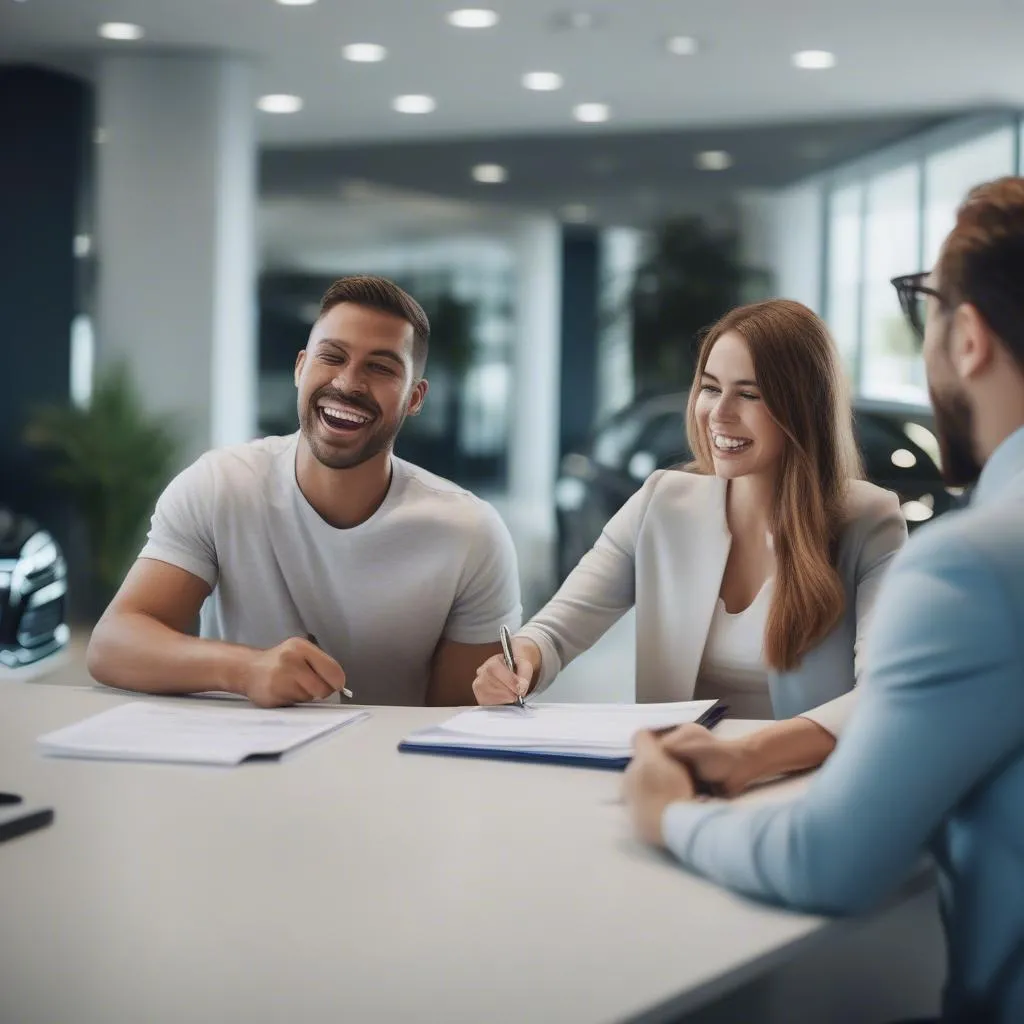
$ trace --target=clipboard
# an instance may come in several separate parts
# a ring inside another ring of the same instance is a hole
[[[632,759],[630,755],[624,755],[618,752],[606,754],[599,751],[570,751],[554,749],[517,749],[513,747],[502,747],[475,745],[470,741],[455,743],[418,742],[415,733],[399,742],[398,752],[442,756],[553,764],[623,772]],[[693,722],[711,730],[728,714],[728,706],[717,702]],[[673,725],[654,731],[659,735],[677,727]]]

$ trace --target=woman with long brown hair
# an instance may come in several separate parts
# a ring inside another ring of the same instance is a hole
[[[656,471],[616,515],[555,596],[512,640],[518,676],[497,656],[480,667],[473,689],[480,704],[506,703],[527,692],[545,688],[565,665],[589,647],[635,603],[637,640],[636,697],[641,702],[721,698],[735,717],[781,720],[741,740],[720,741],[698,726],[683,726],[665,740],[703,779],[736,793],[758,777],[818,765],[830,752],[846,718],[857,673],[858,650],[882,575],[907,534],[896,496],[864,481],[853,433],[851,409],[836,349],[824,323],[807,307],[789,300],[771,300],[733,310],[709,331],[702,344],[687,410],[687,433],[696,460],[685,470]]]

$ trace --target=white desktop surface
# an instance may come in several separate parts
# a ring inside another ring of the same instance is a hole
[[[370,719],[342,729],[278,762],[221,769],[45,758],[36,750],[35,737],[133,697],[95,689],[0,682],[0,787],[56,809],[53,826],[0,845],[0,1021],[21,1024],[142,1024],[314,1022],[608,1022],[667,1018],[699,1006],[791,957],[802,944],[839,924],[757,905],[688,874],[633,838],[620,797],[621,774],[599,770],[398,753],[396,744],[409,731],[448,718],[451,708],[375,708]],[[796,779],[744,799],[780,799],[805,783]],[[753,725],[726,721],[717,728],[725,736]]]

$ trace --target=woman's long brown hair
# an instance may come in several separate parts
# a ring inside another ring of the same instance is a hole
[[[835,345],[823,320],[796,301],[776,299],[736,308],[711,328],[702,341],[687,410],[687,434],[695,459],[691,469],[702,474],[715,473],[709,439],[696,423],[695,406],[709,354],[717,340],[730,330],[742,336],[750,349],[757,383],[767,410],[787,438],[781,458],[770,521],[777,569],[765,634],[765,659],[777,671],[797,668],[804,655],[830,632],[844,614],[844,588],[835,564],[837,541],[843,522],[849,481],[864,475],[853,431],[849,394]]]

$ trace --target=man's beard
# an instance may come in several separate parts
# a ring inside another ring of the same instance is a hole
[[[929,393],[934,411],[936,431],[940,449],[942,478],[947,485],[953,487],[966,487],[976,482],[981,471],[981,466],[974,453],[973,430],[973,411],[966,398],[962,393],[952,390],[941,396],[933,387],[929,387]]]
[[[338,470],[354,468],[368,461],[382,452],[391,449],[405,417],[400,417],[397,422],[389,422],[381,418],[380,408],[361,396],[349,396],[333,388],[321,388],[311,398],[302,416],[302,433],[312,454],[325,467]],[[317,404],[326,398],[333,398],[374,416],[375,420],[358,448],[351,449],[339,449],[324,440],[321,436],[322,424]]]

